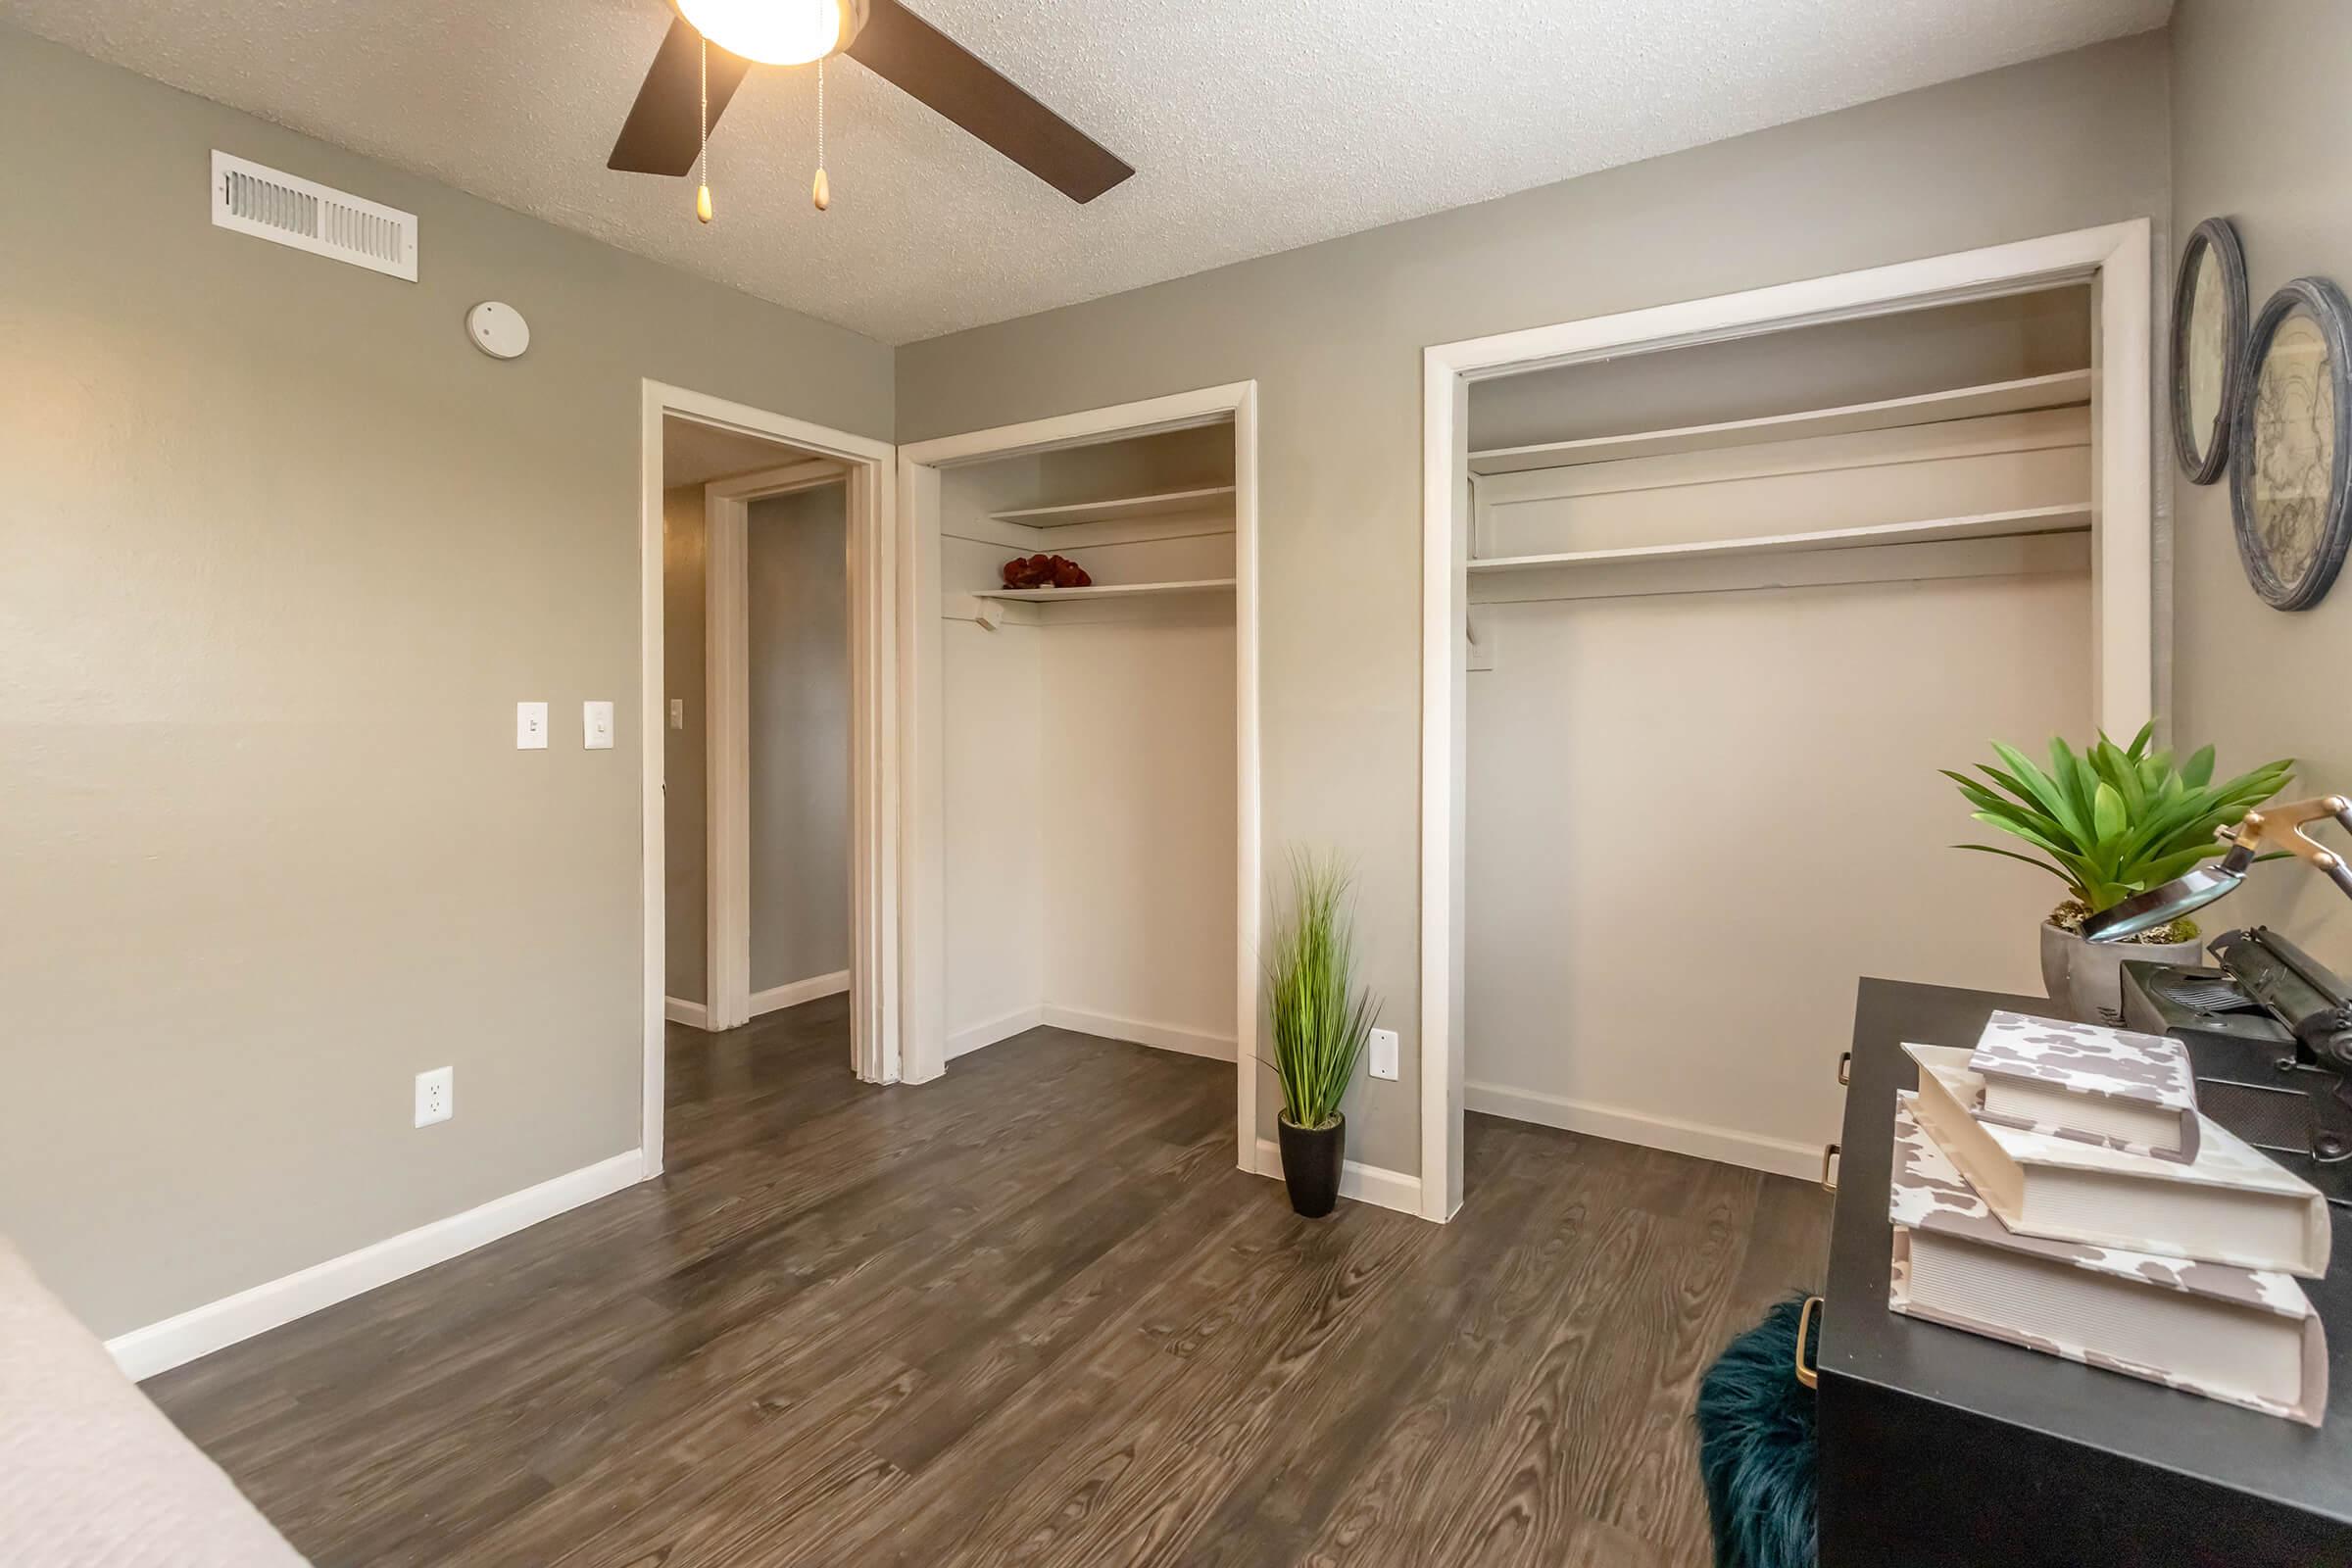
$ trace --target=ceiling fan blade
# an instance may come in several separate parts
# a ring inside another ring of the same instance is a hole
[[[702,132],[702,35],[680,18],[673,20],[614,144],[608,167],[616,171],[671,175],[689,174],[698,158]],[[747,73],[750,63],[713,45],[709,52],[709,119],[713,127]]]
[[[871,0],[867,21],[847,51],[848,55],[1082,205],[1131,176],[1133,168],[1090,138],[943,32],[893,0]]]

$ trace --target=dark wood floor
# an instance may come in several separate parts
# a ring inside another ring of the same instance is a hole
[[[1320,1223],[1296,1219],[1276,1184],[1233,1170],[1230,1067],[1044,1029],[958,1061],[942,1084],[876,1090],[850,1078],[839,1000],[778,1013],[720,1039],[672,1031],[667,1175],[149,1383],[161,1404],[318,1563],[630,1568],[808,1564],[947,1568],[982,1564],[1691,1565],[1708,1559],[1688,1417],[1695,1380],[1722,1344],[1788,1287],[1816,1281],[1826,1250],[1826,1200],[1804,1184],[1474,1115],[1464,1211],[1447,1227],[1350,1202]]]

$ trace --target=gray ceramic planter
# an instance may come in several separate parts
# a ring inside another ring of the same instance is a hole
[[[2162,944],[2133,943],[2093,943],[2045,921],[2040,928],[2040,961],[2046,992],[2064,1015],[2078,1022],[2113,1025],[2122,1024],[2121,964],[2128,960],[2179,965],[2195,965],[2202,952],[2199,940]]]

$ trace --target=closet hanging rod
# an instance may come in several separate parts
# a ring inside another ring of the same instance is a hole
[[[2091,525],[2094,510],[2089,502],[1966,515],[1785,534],[1471,560],[1466,569],[1474,575],[1647,561],[1698,560],[1734,556],[1803,553],[1883,545],[2083,530]]]
[[[1945,579],[2018,577],[2089,570],[2089,533],[2074,530],[1887,545],[1872,549],[1706,558],[1694,561],[1627,563],[1614,565],[1488,575],[1469,580],[1469,611],[1518,605],[1920,582]]]

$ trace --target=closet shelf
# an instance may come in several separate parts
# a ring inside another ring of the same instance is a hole
[[[1564,567],[1621,562],[1694,560],[1733,556],[1795,553],[1894,544],[2078,531],[2091,526],[2092,507],[2085,503],[1810,532],[1502,558],[1473,559],[1466,565],[1472,574]]]
[[[1236,485],[1226,485],[1171,491],[1095,502],[996,512],[989,514],[994,520],[1040,528],[1049,528],[1094,522],[1146,518],[1209,511],[1214,503],[1235,497]]]
[[[1169,595],[1210,593],[1234,590],[1237,579],[1226,578],[1100,585],[1081,588],[1055,589],[1000,589],[977,591],[970,596],[976,599],[1020,603],[1095,602]]]
[[[1467,466],[1473,474],[1493,475],[1642,457],[1669,455],[2086,404],[2091,396],[2091,371],[2083,369],[2029,378],[1971,386],[1901,398],[1726,422],[1470,452]]]

